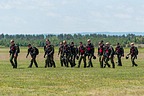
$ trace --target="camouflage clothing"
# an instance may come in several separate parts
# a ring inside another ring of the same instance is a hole
[[[54,46],[52,45],[47,45],[45,49],[44,59],[46,55],[47,56],[45,62],[45,68],[48,67],[54,67],[55,68],[56,67],[53,56],[54,56]]]

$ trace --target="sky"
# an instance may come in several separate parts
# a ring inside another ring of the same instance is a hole
[[[0,35],[1,33],[8,34],[46,34],[44,33],[52,34],[50,33],[56,34],[67,33],[88,32],[144,32],[144,0],[0,0]]]

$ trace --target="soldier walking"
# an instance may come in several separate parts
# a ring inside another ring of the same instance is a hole
[[[14,40],[11,40],[10,43],[11,44],[9,54],[10,52],[10,62],[13,67],[13,68],[17,68],[17,60],[18,54],[20,51],[19,47],[15,44]],[[13,60],[14,58],[14,62]]]
[[[28,52],[26,56],[26,59],[30,53],[31,57],[31,62],[28,68],[32,68],[33,62],[38,69],[38,65],[36,59],[36,58],[39,53],[39,51],[36,47],[32,47],[32,45],[30,44],[28,44]]]
[[[49,43],[46,45],[44,57],[44,59],[46,55],[47,56],[45,62],[45,68],[48,67],[54,67],[55,68],[56,67],[53,56],[54,54],[54,46],[50,44],[50,40]]]
[[[84,68],[86,68],[86,53],[85,55],[86,49],[82,42],[80,42],[80,45],[78,49],[79,59],[78,64],[78,68],[80,68],[81,63],[82,59],[84,63]]]
[[[115,49],[115,54],[117,55],[118,61],[118,66],[122,66],[121,57],[124,57],[124,51],[123,46],[122,48],[118,42],[117,45]]]
[[[71,54],[70,59],[71,67],[74,67],[76,65],[75,60],[78,53],[77,47],[74,45],[74,42],[71,42],[70,48],[71,50]]]
[[[104,48],[104,44],[101,42],[99,42],[98,53],[100,65],[100,68],[103,68],[103,58]]]
[[[63,65],[63,56],[62,56],[62,51],[63,51],[63,43],[62,42],[60,42],[59,51],[58,51],[58,56],[60,57],[60,63],[61,63],[61,67],[63,67],[64,65]],[[60,55],[60,56],[59,55]]]
[[[104,59],[105,65],[104,63],[104,67],[105,69],[106,65],[109,67],[110,67],[110,63],[109,65],[108,61],[111,60],[112,66],[114,68],[115,68],[114,57],[114,50],[112,46],[110,46],[109,42],[107,42],[105,48],[103,57]]]
[[[71,65],[71,59],[70,61],[71,54],[71,50],[69,46],[65,40],[64,39],[63,44],[62,54],[63,60],[63,62],[67,68],[68,67],[70,66],[68,64],[70,63]]]
[[[88,43],[86,47],[86,54],[88,57],[88,66],[86,67],[93,67],[92,60],[93,55],[94,57],[94,48],[93,44],[92,44],[90,39],[88,39],[87,42]]]
[[[139,66],[135,63],[135,59],[137,59],[138,51],[137,47],[133,45],[135,44],[133,43],[131,43],[130,53],[127,55],[131,55],[131,57],[132,67],[137,66]]]

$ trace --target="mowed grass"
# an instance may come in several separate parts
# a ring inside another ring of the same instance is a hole
[[[123,66],[121,67],[116,66],[116,68],[115,69],[111,68],[105,68],[101,69],[99,65],[98,58],[92,62],[94,66],[93,68],[83,68],[83,63],[81,64],[81,68],[77,68],[77,65],[75,68],[71,68],[61,67],[59,62],[59,58],[57,55],[58,48],[55,49],[55,60],[57,67],[55,68],[44,68],[45,60],[43,57],[44,51],[43,53],[43,48],[39,48],[40,52],[40,53],[37,58],[37,63],[38,61],[39,68],[36,68],[33,64],[33,68],[27,68],[30,62],[30,56],[26,59],[25,57],[27,53],[27,48],[21,48],[21,53],[19,54],[18,61],[18,69],[13,69],[9,61],[9,48],[0,48],[0,96],[143,96],[144,94],[144,51],[143,49],[139,49],[139,55],[137,60],[136,61],[138,65],[138,67],[131,67],[131,64],[130,59],[126,60],[125,58],[122,58]],[[126,49],[125,48],[125,56],[129,51],[130,50]],[[117,61],[116,57],[115,59],[115,63]]]

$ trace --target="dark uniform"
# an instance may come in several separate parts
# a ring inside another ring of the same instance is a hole
[[[38,65],[36,61],[36,57],[38,54],[36,50],[37,50],[36,47],[32,47],[31,44],[28,45],[29,49],[28,47],[28,52],[26,58],[27,58],[30,53],[31,57],[31,62],[28,68],[32,68],[33,62],[38,69]]]
[[[10,42],[11,44],[9,54],[10,52],[10,62],[13,67],[13,68],[17,68],[17,60],[18,54],[19,52],[18,47],[19,46],[15,45],[14,40],[11,40]],[[14,63],[13,61],[14,58]]]
[[[118,61],[118,66],[122,66],[121,57],[124,56],[124,51],[123,46],[122,48],[118,42],[116,49],[115,47],[115,54],[117,55]]]
[[[63,67],[63,55],[62,57],[63,45],[61,41],[59,48],[58,55],[60,55],[60,59],[61,67]]]
[[[54,67],[55,68],[56,67],[53,56],[54,54],[54,46],[50,44],[46,45],[44,57],[44,59],[46,55],[47,56],[45,62],[45,68],[48,67]]]
[[[106,44],[103,57],[104,59],[105,64],[104,65],[104,69],[106,66],[106,64],[109,68],[110,66],[110,64],[108,62],[110,58],[112,65],[113,68],[115,68],[114,57],[114,51],[113,47],[108,44],[110,43],[106,43]]]
[[[70,63],[71,65],[71,60],[70,59],[71,55],[71,51],[70,46],[66,44],[66,41],[63,41],[63,43],[62,56],[63,62],[67,68],[68,67],[70,66],[68,64]]]
[[[86,53],[86,48],[87,47],[83,46],[82,42],[80,42],[80,45],[78,49],[79,58],[78,67],[79,69],[81,64],[82,58],[84,63],[84,68],[86,68],[86,56],[85,51]]]
[[[103,45],[100,41],[98,49],[98,53],[100,65],[101,68],[103,68],[103,59],[104,47],[104,43]]]
[[[71,67],[74,67],[76,65],[75,60],[78,53],[77,47],[74,45],[74,41],[73,43],[72,41],[70,46],[71,54],[70,59]]]
[[[88,66],[86,67],[93,67],[92,60],[93,55],[94,57],[94,47],[92,43],[91,44],[90,39],[86,40],[88,41],[88,43],[86,47],[86,54],[88,57]]]
[[[139,66],[135,63],[135,59],[137,59],[138,51],[137,47],[134,46],[134,43],[131,43],[130,53],[127,55],[131,55],[131,57],[132,67],[137,66]]]

